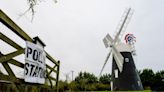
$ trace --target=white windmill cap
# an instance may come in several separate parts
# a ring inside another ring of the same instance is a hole
[[[123,43],[118,43],[116,46],[117,50],[120,52],[132,52],[133,50],[131,46],[131,45]]]

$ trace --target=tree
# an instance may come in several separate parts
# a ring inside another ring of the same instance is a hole
[[[152,90],[161,91],[163,91],[164,89],[164,71],[158,71],[155,75],[154,77]]]
[[[143,85],[145,87],[152,88],[153,84],[154,76],[154,71],[153,73],[152,69],[145,69],[141,72],[143,73],[140,73],[140,77]]]
[[[72,91],[78,91],[78,88],[79,84],[77,82],[73,81],[69,83],[69,89]]]
[[[92,84],[99,82],[98,81],[97,77],[93,74],[86,72],[80,72],[78,76],[75,78],[75,82],[77,82],[79,84],[78,89],[82,91],[95,89],[95,88]]]
[[[164,89],[164,85],[163,87],[164,83],[164,69],[163,71],[159,71],[155,73],[151,70],[153,69],[145,69],[142,71],[140,71],[140,74],[139,72],[141,80],[143,85],[145,89],[149,89],[157,91],[163,91]]]
[[[63,92],[67,90],[68,90],[68,83],[65,81],[61,81],[61,79],[58,83],[58,86],[59,92]]]
[[[105,74],[101,76],[100,75],[99,82],[105,84],[110,84],[111,80],[111,75],[109,74]]]
[[[111,89],[110,84],[97,83],[96,87],[97,89],[97,91],[106,91],[106,90],[110,91]]]
[[[89,72],[83,72],[85,73],[81,72],[79,74],[75,79],[76,82],[80,82],[82,80],[86,82],[87,83],[97,83],[98,82],[98,78],[93,74],[87,73]]]

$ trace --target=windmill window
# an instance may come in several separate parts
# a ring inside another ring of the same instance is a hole
[[[118,69],[116,69],[114,70],[115,76],[115,78],[118,78]]]
[[[140,81],[137,81],[139,87],[141,85]]]
[[[129,62],[129,58],[125,58],[125,62]]]

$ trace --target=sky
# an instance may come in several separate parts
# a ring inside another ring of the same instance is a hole
[[[0,0],[0,8],[31,37],[39,36],[46,45],[45,50],[53,57],[57,60],[61,61],[60,75],[60,79],[65,80],[65,75],[69,73],[71,79],[71,71],[74,71],[74,77],[77,76],[80,71],[86,71],[94,74],[98,76],[103,65],[105,59],[110,49],[106,49],[102,41],[108,32],[112,36],[116,33],[116,29],[121,19],[121,17],[125,10],[130,7],[132,8],[134,12],[130,21],[126,29],[125,33],[132,33],[135,35],[137,42],[136,40],[135,46],[137,55],[135,59],[136,68],[140,70],[147,68],[151,68],[156,72],[164,69],[164,41],[163,37],[164,31],[163,24],[164,26],[164,0],[60,0],[56,3],[52,0],[40,0],[35,8],[35,13],[33,21],[31,23],[31,13],[29,12],[24,15],[20,17],[28,8],[27,0]],[[25,42],[22,40],[1,24],[1,32],[13,39],[23,47],[25,47]],[[0,50],[6,54],[14,49],[4,43],[0,40]],[[102,74],[111,73],[111,60],[109,60]],[[23,54],[20,58],[24,58]]]

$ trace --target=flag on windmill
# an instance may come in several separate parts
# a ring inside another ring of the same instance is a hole
[[[126,43],[131,45],[135,43],[136,41],[136,37],[132,34],[126,34],[125,39]]]

